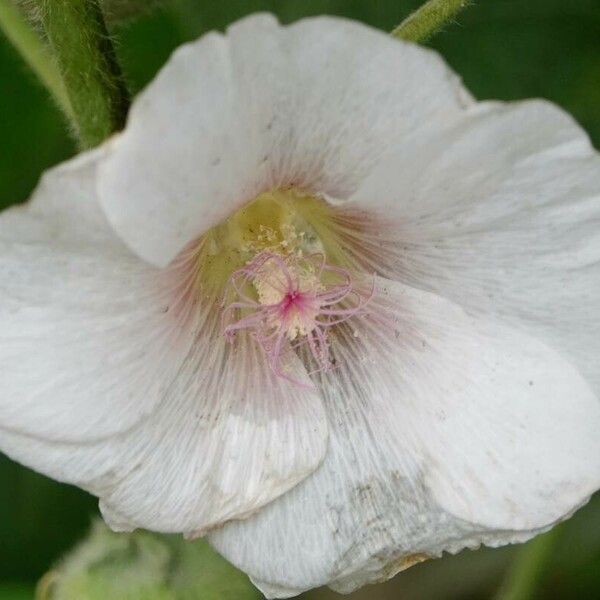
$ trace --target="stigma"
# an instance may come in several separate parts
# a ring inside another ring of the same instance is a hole
[[[295,252],[285,254],[268,250],[261,252],[245,265],[233,273],[230,279],[228,297],[232,299],[224,308],[224,334],[232,342],[237,334],[243,331],[249,333],[262,348],[272,369],[277,375],[290,379],[285,370],[285,358],[287,353],[295,351],[298,355],[308,357],[310,363],[309,374],[333,370],[335,363],[331,352],[332,329],[353,318],[365,313],[370,295],[362,293],[354,286],[350,272],[343,268],[327,264],[323,254],[305,255]]]

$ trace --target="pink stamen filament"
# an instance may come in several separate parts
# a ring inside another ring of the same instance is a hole
[[[296,350],[307,347],[317,367],[308,374],[334,369],[326,330],[366,312],[364,308],[373,295],[373,290],[366,294],[354,288],[351,276],[347,270],[326,264],[324,255],[314,255],[307,257],[292,255],[284,257],[266,250],[249,263],[231,275],[229,285],[236,299],[226,306],[223,313],[223,333],[231,342],[239,331],[248,330],[264,351],[270,367],[278,375],[290,380],[283,367],[282,360],[287,350]],[[265,304],[250,297],[245,289],[261,281],[282,296],[277,302]],[[309,273],[308,281],[314,283],[310,289],[302,289],[302,273]],[[322,279],[326,274],[339,281],[335,283],[323,283]],[[252,312],[235,320],[244,309]]]

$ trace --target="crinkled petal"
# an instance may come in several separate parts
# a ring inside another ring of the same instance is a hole
[[[566,113],[544,101],[529,101],[513,104],[484,103],[466,111],[459,119],[450,120],[447,128],[412,145],[401,146],[383,161],[348,203],[348,210],[366,211],[379,229],[378,236],[371,236],[370,266],[391,277],[449,298],[473,314],[497,316],[531,332],[550,345],[564,351],[600,393],[600,311],[600,158],[581,129]],[[365,243],[359,238],[357,248]]]
[[[434,130],[471,100],[437,54],[399,41],[366,26],[337,18],[324,17],[307,19],[283,28],[269,15],[255,15],[232,25],[224,36],[213,32],[179,49],[149,87],[135,100],[125,132],[112,140],[99,183],[101,201],[111,222],[127,244],[146,260],[163,267],[189,242],[264,190],[290,185],[339,199],[347,197],[389,148],[401,142],[408,144],[420,129]]]
[[[306,589],[328,583],[342,591],[387,578],[416,561],[484,543],[494,545],[522,541],[565,517],[585,501],[600,484],[600,403],[577,371],[553,350],[524,333],[493,322],[470,318],[459,307],[437,296],[380,279],[371,307],[371,317],[350,321],[331,344],[339,370],[322,376],[321,385],[330,424],[330,448],[322,467],[310,478],[245,522],[231,523],[210,535],[217,549],[250,575],[269,597],[288,597]]]
[[[320,464],[327,445],[327,425],[322,404],[297,358],[288,367],[296,380],[308,382],[305,388],[274,376],[263,357],[247,340],[229,346],[221,335],[217,301],[199,303],[203,308],[179,330],[163,286],[156,283],[165,275],[137,258],[112,232],[94,196],[97,152],[48,172],[30,204],[0,214],[0,292],[3,298],[0,313],[0,448],[11,457],[54,478],[81,486],[100,497],[105,517],[116,527],[197,533],[228,519],[245,516],[298,483]]]

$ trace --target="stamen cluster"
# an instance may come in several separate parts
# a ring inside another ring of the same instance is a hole
[[[290,379],[284,369],[282,359],[287,351],[308,348],[316,366],[309,373],[332,370],[334,363],[331,356],[328,330],[337,325],[365,312],[365,305],[371,297],[357,290],[348,270],[327,264],[323,254],[305,256],[293,253],[285,255],[265,250],[243,267],[233,273],[229,281],[229,287],[235,299],[226,306],[224,313],[224,334],[231,342],[239,331],[248,330],[263,349],[271,368],[277,375]]]

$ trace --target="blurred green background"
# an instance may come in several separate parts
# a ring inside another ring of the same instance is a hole
[[[478,98],[519,99],[529,97],[546,97],[571,112],[588,132],[597,148],[600,144],[600,0],[480,0],[458,17],[458,22],[436,36],[430,44],[442,54]],[[131,87],[136,92],[148,82],[176,46],[212,28],[223,29],[229,22],[254,11],[272,11],[285,23],[308,15],[325,13],[346,16],[389,31],[422,2],[417,0],[172,0],[136,21],[112,26],[118,41],[117,49]],[[32,599],[34,582],[85,532],[97,511],[95,500],[77,489],[55,483],[27,470],[0,456],[0,600]],[[60,113],[5,39],[0,34],[0,203],[2,207],[25,200],[46,168],[74,154],[75,147]],[[348,598],[380,600],[403,599],[457,599],[472,600],[493,598],[518,549],[509,548],[471,552],[419,565],[387,583],[358,592]],[[600,496],[596,498],[561,529],[549,559],[544,565],[542,581],[532,598],[565,600],[600,598]],[[311,600],[339,597],[325,590],[305,595]]]

